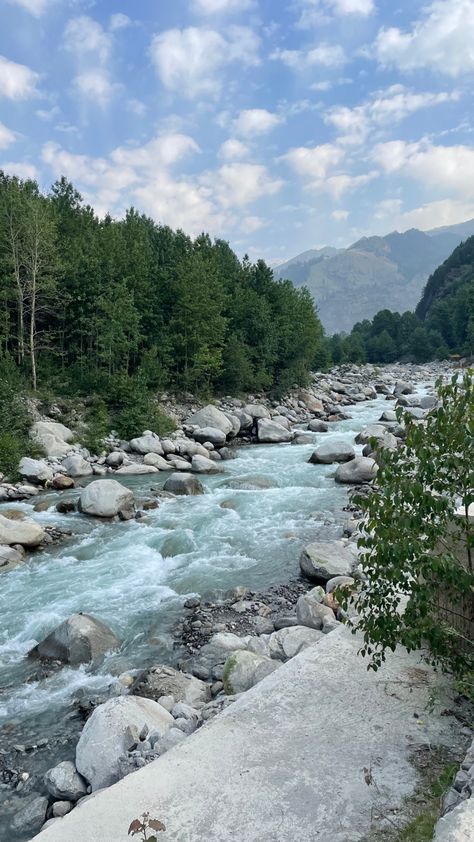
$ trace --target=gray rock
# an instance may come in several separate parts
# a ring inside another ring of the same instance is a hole
[[[337,462],[346,462],[354,459],[355,455],[354,448],[348,443],[341,439],[334,439],[334,440],[326,442],[319,446],[313,453],[309,461],[316,464],[329,464]]]
[[[259,443],[278,443],[289,442],[293,437],[293,433],[275,421],[266,418],[262,418],[257,421],[258,433],[257,432]]]
[[[346,585],[350,590],[355,585],[355,581],[353,577],[349,576],[336,576],[326,582],[326,593],[330,594],[334,592],[338,588],[346,588]]]
[[[233,431],[234,424],[227,416],[226,414],[213,405],[210,404],[189,417],[186,422],[186,426],[194,426],[200,428],[214,428],[224,433],[224,440],[227,435]],[[239,427],[240,430],[240,422]]]
[[[4,572],[16,566],[23,561],[25,556],[24,553],[13,547],[4,546],[0,546],[0,572]]]
[[[170,700],[172,709],[176,703],[183,702],[194,708],[198,708],[205,704],[210,698],[210,690],[209,685],[188,673],[184,673],[167,666],[158,665],[147,670],[138,677],[132,688],[132,692],[140,696],[160,702],[163,696]]]
[[[153,474],[157,473],[159,469],[156,466],[149,464],[133,462],[133,463],[126,465],[121,466],[116,472],[117,475],[138,475]]]
[[[240,423],[240,427],[242,431],[246,431],[250,430],[253,426],[254,422],[252,416],[242,411],[236,413],[237,418],[238,418]]]
[[[309,591],[308,593],[301,596],[298,600],[296,607],[296,615],[301,625],[317,630],[321,630],[325,624],[334,622],[335,618],[334,613],[331,608],[321,603],[320,598],[320,594]]]
[[[365,444],[369,443],[372,438],[378,440],[383,438],[387,431],[385,426],[381,424],[371,424],[364,428],[360,433],[356,435],[355,439],[356,443],[361,444]]]
[[[159,439],[154,433],[146,433],[141,436],[133,439],[130,442],[130,446],[132,450],[140,454],[145,455],[149,453],[156,453],[162,456],[165,454]]]
[[[336,472],[335,477],[336,482],[343,484],[358,484],[372,481],[375,477],[379,467],[373,458],[363,457],[357,457],[349,462],[339,466]]]
[[[224,689],[226,694],[230,695],[248,690],[275,668],[275,663],[270,659],[245,650],[238,650],[230,654],[226,661],[224,669],[223,678]]]
[[[474,799],[472,797],[463,801],[459,804],[450,812],[439,820],[435,828],[435,833],[433,842],[471,842],[474,837]]]
[[[411,394],[413,391],[413,386],[409,383],[405,381],[397,381],[395,385],[393,394],[397,397],[401,395]]]
[[[155,749],[159,755],[163,754],[167,751],[173,748],[184,740],[185,740],[187,735],[180,729],[177,727],[172,727],[162,739],[155,745]]]
[[[49,793],[55,798],[75,802],[87,794],[87,786],[83,777],[78,773],[74,764],[72,761],[63,761],[47,771],[44,777],[44,783]]]
[[[356,555],[340,541],[315,542],[305,547],[300,557],[300,567],[305,576],[312,580],[325,582],[336,576],[350,576],[356,563]]]
[[[96,480],[87,485],[81,493],[79,506],[81,511],[85,514],[99,517],[110,518],[116,516],[119,512],[133,509],[134,499],[132,491],[113,479],[105,479],[103,480]]]
[[[121,466],[124,461],[126,454],[122,451],[111,451],[106,458],[106,464],[110,467],[116,468]]]
[[[198,479],[190,473],[173,473],[167,480],[164,485],[164,490],[177,495],[199,495],[204,493],[204,488]]]
[[[226,434],[218,428],[214,427],[204,427],[194,430],[193,437],[197,442],[204,444],[209,442],[216,447],[223,446],[226,440]]]
[[[62,623],[49,635],[44,640],[31,650],[30,655],[36,655],[42,658],[57,660],[73,665],[94,661],[103,656],[106,652],[119,646],[120,642],[113,632],[103,623],[91,615],[83,614],[74,614]]]
[[[64,801],[58,801],[54,803],[52,807],[52,811],[53,817],[57,818],[61,818],[68,814],[72,810],[73,805],[68,801],[62,800]]]
[[[62,469],[71,477],[79,477],[92,475],[93,471],[92,465],[88,462],[79,454],[72,454],[62,461]]]
[[[309,646],[318,642],[323,638],[323,634],[319,630],[302,625],[298,625],[290,627],[286,627],[272,633],[269,637],[268,644],[270,657],[284,661],[292,658]]]
[[[166,471],[172,470],[172,465],[163,457],[158,454],[154,453],[147,453],[144,458],[144,465],[149,466],[155,467],[159,470]]]
[[[61,423],[50,421],[38,421],[33,424],[30,430],[30,436],[39,443],[46,453],[47,457],[64,457],[71,449],[71,445],[74,435],[72,431]]]
[[[43,460],[35,459],[24,457],[20,460],[19,467],[19,473],[29,481],[34,483],[43,484],[48,481],[51,481],[53,477],[53,471],[49,465]]]
[[[18,520],[12,520],[0,514],[0,545],[5,545],[10,546],[18,544],[27,548],[33,548],[38,546],[45,540],[45,534],[42,528],[32,520],[25,518]]]
[[[158,704],[150,699],[131,696],[122,696],[111,699],[95,708],[91,716],[87,721],[81,734],[76,750],[76,767],[80,773],[90,784],[93,791],[116,782],[120,776],[120,759],[134,744],[139,742],[139,735],[145,724],[150,731],[161,733],[163,737],[175,723],[171,714]]]
[[[317,419],[314,419],[308,423],[308,429],[312,432],[320,433],[327,432],[329,428],[328,423]]]
[[[209,474],[214,473],[220,473],[223,471],[223,467],[210,459],[205,457],[201,455],[194,455],[192,458],[191,468],[193,472]]]
[[[250,417],[254,420],[263,419],[270,419],[270,413],[268,409],[264,405],[260,404],[248,404],[243,407],[243,413]]]
[[[21,809],[14,817],[11,823],[13,829],[22,833],[33,833],[38,830],[43,825],[45,818],[48,805],[48,798],[40,795],[34,795],[33,797],[22,799],[22,805]]]

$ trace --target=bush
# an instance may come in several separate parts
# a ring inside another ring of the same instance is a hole
[[[29,438],[29,431],[32,421],[28,406],[28,396],[22,388],[22,384],[17,373],[7,360],[2,360],[0,366],[0,472],[4,473],[11,481],[19,478],[18,465],[21,458],[25,456],[38,456],[42,454],[41,448]]]
[[[474,500],[474,381],[472,371],[462,377],[454,377],[448,385],[437,384],[440,407],[430,412],[424,424],[417,423],[405,414],[406,440],[395,452],[385,451],[377,479],[379,488],[367,498],[357,500],[365,514],[363,537],[359,540],[362,567],[369,583],[356,599],[360,619],[358,626],[364,637],[362,654],[371,657],[370,667],[377,669],[385,659],[385,652],[400,643],[410,651],[428,643],[432,661],[452,671],[456,677],[467,679],[474,667],[474,643],[459,621],[459,616],[472,614],[474,587],[474,525],[468,509]]]

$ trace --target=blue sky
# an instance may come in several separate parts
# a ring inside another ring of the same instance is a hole
[[[59,175],[66,175],[101,215],[107,210],[117,217],[131,204],[157,219],[194,235],[204,230],[229,240],[238,253],[280,262],[306,249],[326,244],[343,246],[366,234],[450,224],[474,217],[474,137],[471,123],[474,68],[474,0],[258,0],[20,0],[0,0],[0,166],[23,177],[35,176],[46,190]]]

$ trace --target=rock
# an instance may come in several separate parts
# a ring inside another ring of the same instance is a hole
[[[208,442],[217,447],[224,445],[226,440],[226,434],[220,429],[212,427],[197,428],[193,433],[193,437],[196,441],[204,444]]]
[[[106,458],[106,464],[110,467],[115,468],[119,467],[123,464],[126,454],[122,451],[111,451]]]
[[[433,842],[472,842],[474,827],[474,800],[472,796],[458,803],[450,812],[440,818],[436,825]]]
[[[175,723],[171,714],[158,704],[150,699],[131,696],[120,696],[109,700],[95,708],[85,725],[76,748],[76,767],[81,775],[89,782],[93,791],[114,784],[120,777],[120,759],[134,745],[139,742],[139,735],[146,724],[149,732],[154,731],[164,736]]]
[[[149,453],[156,453],[159,455],[163,456],[164,452],[161,444],[159,438],[152,433],[147,433],[130,441],[130,446],[132,450],[140,454],[145,455]]]
[[[309,460],[313,464],[330,464],[336,462],[347,462],[355,458],[355,453],[354,448],[348,443],[341,439],[334,439],[334,440],[326,442],[319,446],[313,453]]]
[[[116,472],[117,475],[135,475],[154,474],[158,472],[158,467],[148,464],[136,463],[132,463],[127,465],[121,466]]]
[[[132,693],[145,698],[160,701],[160,697],[172,697],[173,705],[179,702],[183,702],[194,708],[203,706],[210,698],[210,690],[209,685],[188,673],[184,673],[170,667],[160,665],[149,669],[138,677],[132,688]]]
[[[308,434],[296,434],[293,439],[291,443],[293,445],[305,445],[312,444],[314,440],[312,435]]]
[[[189,472],[190,467],[190,463],[184,458],[177,456],[168,456],[167,458],[169,462],[171,468],[176,471],[180,471]]]
[[[238,419],[239,419],[241,431],[246,431],[250,430],[253,426],[254,421],[252,416],[242,411],[236,413]]]
[[[12,547],[4,546],[0,546],[0,572],[5,572],[16,566],[24,560],[24,553],[20,552],[19,550]]]
[[[315,593],[309,591],[308,593],[301,596],[298,600],[296,607],[296,615],[300,624],[316,630],[321,630],[326,623],[335,621],[334,613],[331,608],[321,603],[319,592]]]
[[[134,500],[132,491],[122,485],[118,482],[112,479],[94,480],[82,491],[80,499],[80,509],[83,513],[99,517],[109,518],[117,515],[120,511],[133,509]]]
[[[71,477],[91,476],[93,472],[92,465],[88,462],[79,454],[73,454],[62,461],[62,467],[67,474]]]
[[[144,466],[152,466],[159,470],[166,471],[172,470],[172,465],[164,458],[158,454],[154,453],[147,453],[144,458]]]
[[[355,438],[356,443],[361,444],[365,444],[370,443],[370,440],[373,439],[379,440],[383,438],[387,431],[386,427],[381,424],[371,424],[364,428]]]
[[[224,690],[227,695],[243,692],[249,689],[265,676],[275,669],[277,665],[268,658],[245,650],[239,650],[231,653],[227,659],[224,667],[223,678]]]
[[[326,582],[326,593],[331,594],[338,588],[345,590],[346,588],[350,590],[355,586],[355,581],[353,577],[349,576],[336,576]]]
[[[167,733],[158,743],[155,748],[160,755],[164,753],[180,743],[186,738],[186,734],[181,730],[177,727],[172,727]]]
[[[272,633],[269,637],[268,644],[271,657],[284,661],[292,658],[309,646],[319,642],[323,637],[323,633],[315,628],[310,628],[304,625],[295,625],[297,626],[285,627]]]
[[[65,514],[73,512],[76,510],[76,503],[71,500],[60,500],[56,505],[56,510],[61,514]]]
[[[289,442],[293,437],[293,433],[275,421],[265,418],[260,418],[257,423],[258,430],[257,434],[259,443],[278,443]]]
[[[71,810],[73,806],[69,801],[63,801],[58,801],[54,803],[52,807],[52,811],[53,817],[61,818],[68,814]]]
[[[308,410],[313,413],[322,413],[324,408],[322,402],[306,389],[300,389],[299,394],[299,400],[302,401]]]
[[[31,650],[29,654],[43,658],[57,660],[73,665],[95,661],[111,649],[115,649],[121,644],[114,633],[103,623],[91,615],[78,613],[72,615],[55,629],[44,640]]]
[[[186,422],[186,426],[194,426],[201,429],[206,428],[211,428],[216,429],[224,433],[224,442],[227,435],[233,431],[234,424],[226,415],[226,414],[213,405],[210,404],[189,417]],[[239,428],[240,430],[240,421]]]
[[[71,445],[68,443],[73,441],[74,435],[72,431],[61,423],[50,421],[38,421],[33,424],[30,430],[30,436],[38,442],[44,450],[48,457],[64,457],[71,449]]]
[[[75,483],[73,478],[69,476],[65,476],[64,474],[58,474],[54,476],[51,484],[54,489],[59,490],[65,490],[70,489],[75,487]]]
[[[356,563],[356,556],[340,540],[330,542],[317,542],[307,545],[300,556],[300,567],[303,574],[312,580],[325,582],[337,576],[350,576]]]
[[[199,495],[204,493],[204,488],[198,479],[190,473],[173,473],[167,480],[164,485],[164,490],[177,495]]]
[[[12,520],[0,514],[0,545],[5,545],[9,546],[18,544],[28,548],[33,548],[39,546],[45,538],[45,533],[41,527],[33,521],[27,518],[20,520]]]
[[[312,432],[320,433],[327,432],[329,428],[329,424],[316,418],[308,423],[308,429]]]
[[[397,397],[401,395],[411,394],[413,391],[413,386],[409,383],[405,381],[397,381],[395,385],[393,394]]]
[[[55,798],[75,802],[87,794],[87,786],[83,777],[78,773],[74,764],[72,761],[63,761],[54,767],[48,770],[44,776],[44,783],[49,793]]]
[[[43,460],[24,457],[20,460],[19,467],[19,473],[29,481],[34,483],[43,484],[49,481],[53,478],[53,472],[50,466]]]
[[[191,459],[193,456],[198,455],[209,458],[209,450],[202,444],[193,440],[187,439],[180,439],[175,443],[180,454]]]
[[[215,473],[223,473],[223,467],[210,459],[200,455],[196,455],[192,457],[191,469],[195,472],[208,474]]]
[[[373,458],[363,457],[357,457],[349,462],[339,466],[336,472],[335,477],[336,482],[343,484],[358,484],[372,481],[375,477],[379,467]]]
[[[232,430],[228,434],[228,438],[233,438],[239,434],[241,427],[240,419],[237,415],[225,412],[225,414],[228,419],[232,424]]]
[[[264,405],[258,404],[249,404],[243,407],[243,413],[248,416],[250,416],[253,420],[264,419],[270,419],[270,413],[268,409]]]
[[[14,817],[11,823],[12,828],[22,834],[30,834],[35,832],[40,829],[44,822],[48,805],[48,798],[40,795],[34,795],[33,797],[27,798],[21,800],[21,809]]]
[[[397,422],[397,416],[395,411],[393,410],[385,410],[382,414],[380,420],[382,421],[393,422]]]

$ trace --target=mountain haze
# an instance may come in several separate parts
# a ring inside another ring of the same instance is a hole
[[[378,236],[364,237],[345,249],[333,249],[329,247],[316,250],[308,250],[274,269],[276,277],[290,279],[296,287],[307,286],[318,307],[320,318],[328,334],[339,332],[349,332],[355,323],[372,317],[379,311],[386,308],[398,312],[414,310],[419,301],[428,277],[452,252],[462,239],[474,233],[474,219],[457,225],[442,227],[423,232],[417,229],[410,229],[404,233],[393,232],[383,237]]]

